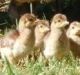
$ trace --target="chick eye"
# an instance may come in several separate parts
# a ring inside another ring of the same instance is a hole
[[[33,21],[32,17],[31,19],[30,17],[29,21]]]
[[[40,24],[40,28],[43,28],[42,24],[41,26]]]
[[[61,20],[58,20],[58,22],[61,22]]]
[[[74,29],[74,27],[71,28]]]

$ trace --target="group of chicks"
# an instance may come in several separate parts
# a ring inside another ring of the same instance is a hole
[[[35,54],[36,55],[41,53],[45,59],[49,60],[50,59],[54,57],[58,58],[59,59],[60,59],[69,54],[70,49],[74,55],[74,56],[79,57],[80,55],[80,50],[79,52],[80,46],[80,23],[76,21],[71,23],[70,25],[68,20],[66,16],[64,14],[60,14],[60,13],[53,16],[51,22],[50,22],[46,20],[41,20],[37,18],[34,14],[30,14],[26,13],[27,14],[22,15],[19,21],[19,23],[17,29],[18,30],[13,30],[8,32],[7,34],[0,38],[0,49],[1,57],[4,61],[5,60],[5,56],[11,64],[19,63],[17,62],[22,58],[23,58],[31,54],[31,53],[35,53],[33,55]],[[38,50],[40,49],[40,51],[36,51]],[[67,27],[69,28],[66,28]]]

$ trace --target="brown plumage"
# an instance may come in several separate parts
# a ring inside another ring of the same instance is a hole
[[[35,47],[40,47],[43,43],[44,38],[49,31],[50,29],[49,22],[46,20],[37,20],[36,23],[37,25],[35,29]]]
[[[0,38],[0,48],[4,47],[8,47],[12,48],[14,43],[15,43],[15,41],[18,37],[19,36],[19,32],[16,30],[10,30],[9,32],[5,33],[5,35],[4,36]]]
[[[72,52],[74,56],[75,57],[79,57],[80,59],[80,22],[76,21],[75,21],[71,23],[69,29],[67,31],[67,36],[69,39],[70,45],[70,49]]]
[[[33,15],[29,14],[25,14],[20,18],[19,23],[18,29],[19,33],[24,32],[22,31],[26,28],[28,28],[32,27],[32,24],[34,27],[34,22],[37,18],[32,14]]]
[[[0,0],[0,12],[7,12],[9,7],[10,1],[11,0]]]
[[[30,50],[33,50],[35,38],[34,40],[35,36],[34,38],[34,30],[35,26],[34,21],[36,20],[36,16],[35,18],[34,15],[29,14],[25,14],[20,18],[19,25],[19,30],[20,34],[16,41],[15,40],[15,44],[14,44],[12,49],[8,48],[10,47],[4,49],[4,47],[2,51],[1,49],[2,53],[1,51],[2,57],[3,59],[5,55],[6,56],[10,63],[16,63],[20,60],[19,59],[23,58],[28,54],[32,51]]]
[[[0,55],[4,60],[5,52],[7,55],[10,54],[9,56],[11,56],[11,51],[15,42],[19,35],[19,32],[16,30],[10,30],[10,31],[6,33],[3,37],[0,38],[0,54],[2,55]]]
[[[35,32],[35,40],[34,49],[35,49],[32,56],[33,56],[35,60],[40,56],[41,53],[42,55],[43,46],[43,42],[46,35],[50,30],[49,22],[46,20],[40,20],[38,19],[35,23],[36,25],[35,30],[34,34]]]
[[[56,58],[60,59],[68,53],[68,40],[66,36],[65,27],[65,26],[69,24],[68,20],[67,22],[67,17],[65,15],[61,14],[56,14],[53,18],[51,24],[51,31],[47,37],[44,42],[44,52],[43,50],[44,56],[48,59],[49,59],[53,57],[58,57]]]
[[[7,32],[1,37],[0,38],[0,48],[7,47],[8,47],[12,48],[13,44],[14,44],[16,39],[18,38],[19,34],[20,33],[16,30],[12,29],[11,30]]]

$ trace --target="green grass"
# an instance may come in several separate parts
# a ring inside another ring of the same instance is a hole
[[[53,59],[49,61],[49,64],[50,65],[46,66],[43,61],[38,60],[34,62],[32,61],[27,62],[27,60],[26,60],[24,65],[26,65],[24,67],[18,66],[10,65],[8,61],[6,60],[4,64],[4,69],[3,67],[1,72],[0,70],[0,75],[80,75],[80,60],[79,59],[75,59],[71,56],[67,57],[65,57],[61,60],[60,61],[56,59]]]

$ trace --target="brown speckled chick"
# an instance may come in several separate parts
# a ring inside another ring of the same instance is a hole
[[[10,63],[17,63],[19,60],[20,59],[24,57],[32,51],[30,50],[33,50],[34,43],[35,41],[34,30],[35,26],[34,22],[36,19],[37,18],[33,15],[29,14],[25,14],[20,18],[19,25],[19,31],[20,35],[19,36],[15,42],[15,43],[12,50],[8,49],[7,51],[7,48],[5,53],[5,51],[1,51],[4,53],[2,53],[4,58],[5,55],[8,59]]]
[[[75,57],[79,57],[80,59],[80,22],[76,21],[75,21],[71,23],[69,29],[67,31],[67,36],[69,39],[70,45],[70,49]]]
[[[39,53],[42,53],[43,47],[44,46],[43,43],[44,39],[46,35],[50,30],[49,22],[46,20],[40,20],[38,19],[35,23],[36,25],[35,30],[34,34],[35,32],[35,42],[34,46],[35,50],[34,49],[35,55],[34,53],[35,56],[35,60],[36,58],[37,57],[41,54]]]
[[[40,47],[42,45],[44,38],[46,35],[50,30],[49,22],[46,20],[37,20],[36,23],[37,26],[35,28],[35,45],[33,46],[38,47]]]
[[[19,33],[21,33],[25,30],[23,29],[29,28],[33,28],[34,26],[34,22],[35,22],[37,18],[32,14],[33,15],[29,14],[25,14],[20,18],[19,23],[18,29]]]
[[[68,46],[67,48],[68,44],[68,40],[66,36],[65,27],[65,26],[69,24],[68,20],[67,22],[67,17],[65,15],[61,14],[56,14],[53,18],[51,24],[51,31],[47,38],[44,40],[44,49],[43,53],[46,58],[49,59],[53,57],[58,57],[56,58],[60,59],[65,55],[66,55],[68,51]]]

